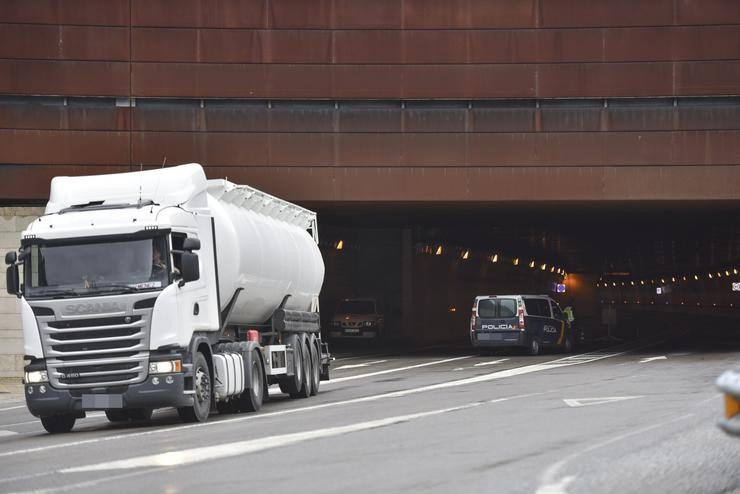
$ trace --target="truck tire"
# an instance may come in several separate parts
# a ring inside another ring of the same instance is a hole
[[[264,369],[259,350],[255,348],[251,351],[250,382],[251,387],[244,390],[238,401],[239,410],[244,411],[255,412],[260,410],[264,399],[264,386],[265,380]]]
[[[301,361],[303,369],[303,381],[297,393],[291,393],[291,398],[308,398],[311,394],[311,351],[308,345],[308,335],[301,333],[298,338],[301,348],[302,359]]]
[[[297,397],[300,390],[302,388],[305,374],[304,373],[302,346],[300,335],[296,334],[290,334],[285,340],[286,346],[292,347],[292,359],[294,372],[292,376],[285,376],[279,380],[279,385],[282,392],[288,394],[293,398]]]
[[[76,421],[75,415],[71,414],[64,414],[60,415],[41,417],[40,419],[45,430],[51,434],[58,433],[65,433],[71,431]]]
[[[194,402],[192,407],[184,407],[178,408],[178,414],[182,420],[189,422],[206,422],[210,411],[212,396],[212,382],[210,372],[207,361],[202,352],[198,352],[194,364],[194,384],[195,392],[193,397]]]
[[[310,382],[311,386],[310,395],[313,396],[318,393],[320,384],[321,366],[319,344],[318,340],[314,334],[311,334],[308,339],[309,349],[310,349],[311,363]]]

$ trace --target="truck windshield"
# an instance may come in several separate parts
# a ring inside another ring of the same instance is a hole
[[[81,296],[92,296],[106,293],[129,292],[144,290],[160,290],[170,282],[170,270],[165,236],[155,238],[110,240],[97,242],[75,243],[44,243],[40,241],[31,245],[24,262],[25,296],[31,298]]]

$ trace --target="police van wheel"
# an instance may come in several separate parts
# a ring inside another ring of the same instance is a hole
[[[539,355],[541,349],[540,347],[540,343],[538,338],[532,338],[528,349],[528,353],[533,356]]]
[[[53,416],[41,417],[42,424],[45,430],[50,433],[63,433],[70,432],[74,426],[76,419],[75,415],[71,414],[63,414]]]

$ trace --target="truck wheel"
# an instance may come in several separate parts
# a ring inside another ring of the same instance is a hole
[[[317,394],[319,389],[320,384],[321,364],[320,360],[319,343],[314,334],[311,334],[308,339],[311,358],[311,363],[310,382],[311,386],[310,395],[313,396]]]
[[[41,421],[43,426],[46,431],[53,434],[56,433],[65,433],[71,431],[76,421],[75,415],[71,414],[64,414],[52,416],[41,417]]]
[[[538,338],[534,337],[530,340],[530,344],[528,348],[528,354],[534,356],[539,355],[541,349],[540,348],[540,343]]]
[[[245,389],[238,401],[240,410],[245,411],[254,412],[259,411],[262,405],[264,396],[264,382],[265,378],[263,365],[259,354],[259,350],[253,349],[251,353],[251,367],[250,371],[251,379],[251,388]]]
[[[292,393],[290,398],[308,398],[311,394],[311,351],[308,345],[308,337],[304,334],[300,334],[298,340],[301,347],[302,360],[301,361],[303,369],[303,381],[297,393]]]
[[[292,348],[292,359],[294,372],[292,376],[286,376],[279,381],[280,388],[282,392],[288,394],[293,398],[297,397],[300,390],[303,386],[304,376],[303,354],[302,350],[303,345],[298,334],[291,334],[285,341],[286,345]]]
[[[209,369],[207,361],[204,355],[199,351],[195,361],[194,380],[194,385],[195,389],[194,398],[194,403],[192,407],[186,407],[178,408],[178,414],[182,420],[189,422],[206,422],[210,411],[212,394],[212,383]]]

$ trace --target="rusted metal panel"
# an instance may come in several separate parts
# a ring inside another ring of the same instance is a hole
[[[568,64],[538,65],[538,87],[537,96],[544,98],[579,97],[658,96],[669,96],[674,94],[672,63],[610,63],[606,64]]]
[[[120,27],[66,26],[18,24],[7,24],[0,29],[0,58],[67,60],[109,60],[113,61],[128,60],[129,50],[128,28]]]
[[[339,135],[312,133],[274,133],[269,135],[269,164],[280,166],[305,166],[314,165],[325,166],[334,164],[334,142]]]
[[[264,0],[131,0],[132,24],[136,26],[169,27],[239,28],[254,28],[265,27],[266,17],[265,8],[268,2]]]
[[[56,165],[0,164],[0,197],[9,200],[46,200],[49,196],[51,179],[56,176],[72,176],[117,173],[130,171],[129,166],[101,165],[94,166],[88,165]]]
[[[374,28],[397,29],[402,27],[402,3],[397,0],[374,0],[369,2],[354,0],[334,0],[334,26],[338,28],[344,28],[367,29]]]
[[[495,166],[500,165],[538,165],[537,152],[537,134],[531,133],[492,133],[490,134],[470,134],[467,138],[468,145],[467,158],[467,163],[474,166],[479,165]]]
[[[198,162],[204,164],[253,164],[264,165],[269,161],[268,140],[267,134],[236,133],[139,132],[132,135],[133,162],[148,165],[161,165],[166,158],[166,163],[181,163]]]
[[[426,30],[403,30],[402,43],[395,49],[403,53],[403,62],[417,64],[464,63],[468,62],[468,48],[469,44],[467,31],[461,30],[430,31]]]
[[[332,167],[234,167],[211,165],[206,165],[205,170],[208,178],[219,178],[228,177],[232,182],[248,184],[272,194],[293,201],[301,201],[319,198],[323,201],[330,200],[336,196],[335,171]]]
[[[639,26],[664,26],[674,24],[673,0],[654,0],[648,3],[641,0],[624,0],[617,2],[606,0],[595,1],[591,0],[546,0],[542,2],[541,13],[542,22],[540,27],[549,28],[574,27],[616,27]]]
[[[653,130],[672,130],[676,125],[676,110],[671,99],[666,99],[665,103],[660,106],[653,105],[651,106],[617,106],[616,100],[604,113],[607,129],[612,131]]]
[[[669,165],[674,162],[673,149],[675,142],[674,134],[670,132],[611,132],[603,134],[604,149],[603,154],[603,163],[607,165],[625,166],[632,165]]]
[[[395,64],[404,62],[404,54],[403,41],[407,38],[409,31],[391,30],[334,30],[335,63],[362,63]]]
[[[228,64],[185,64],[177,63],[165,64],[136,62],[132,64],[132,95],[139,97],[218,97],[222,98],[243,97],[262,98],[267,96],[266,66],[260,64],[246,65]]]
[[[713,165],[740,165],[740,130],[722,130],[720,131],[689,131],[674,133],[674,141],[673,145],[674,155],[673,163],[679,164],[694,165],[698,164]]]
[[[326,94],[333,94],[334,85],[332,76],[334,72],[331,68],[320,65],[287,65],[275,64],[266,66],[267,82],[264,92],[271,98],[327,98]]]
[[[124,26],[129,24],[129,0],[107,0],[103,2],[95,0],[3,0],[0,10],[0,22],[7,23],[71,24],[76,25]]]
[[[78,105],[72,100],[67,106],[63,106],[60,101],[58,105],[32,105],[10,102],[0,102],[0,128],[10,129],[41,130],[128,130],[128,108],[116,108],[111,104],[106,107],[97,107],[85,105]]]
[[[136,28],[133,34],[133,46],[134,60],[138,61],[232,63],[331,63],[332,58],[331,47],[332,32],[328,31],[304,30],[249,30]]]
[[[575,132],[558,132],[558,133],[535,134],[536,163],[545,166],[570,165],[580,165],[599,166],[603,164],[603,141],[604,137],[599,133]]]
[[[94,96],[108,96],[127,95],[129,87],[129,64],[124,62],[95,62],[59,61],[4,60],[0,60],[0,93],[11,94],[75,95]]]
[[[58,131],[36,130],[19,130],[1,129],[0,134],[0,163],[47,164],[128,164],[129,137],[127,132],[100,131]]]
[[[536,96],[536,67],[532,65],[470,65],[467,72],[469,88],[466,97],[473,98],[528,98]]]
[[[537,22],[537,0],[510,1],[501,0],[406,0],[403,2],[404,12],[404,26],[409,29],[462,28],[512,28],[535,27]]]
[[[735,24],[740,23],[740,3],[730,0],[676,0],[677,13],[675,21],[679,24]]]
[[[526,63],[538,61],[538,41],[539,31],[535,30],[469,30],[467,31],[459,31],[460,35],[464,35],[468,38],[469,52],[468,63]]]
[[[410,166],[424,165],[429,166],[440,166],[466,163],[467,155],[466,146],[468,137],[463,133],[404,133],[402,139],[402,160],[405,165]]]
[[[338,135],[336,162],[346,166],[396,166],[402,164],[403,140],[403,135],[392,133],[347,133]]]
[[[281,29],[298,28],[316,29],[328,27],[332,25],[332,0],[314,0],[307,2],[304,0],[270,0],[267,7],[268,27]],[[366,2],[359,2],[356,4],[358,9],[362,9],[362,5]]]
[[[604,29],[604,61],[659,61],[682,60],[737,60],[740,56],[740,26],[697,26],[683,27],[660,27],[621,29]]]
[[[188,132],[207,131],[206,121],[204,113],[200,107],[199,101],[195,100],[172,103],[168,101],[151,101],[139,100],[139,105],[133,109],[132,116],[133,131],[184,131]],[[227,131],[230,129],[221,129]]]
[[[675,94],[688,96],[695,95],[737,95],[740,91],[740,61],[736,61],[700,62],[684,62],[676,63],[676,69]]]
[[[334,97],[338,99],[370,98],[375,99],[395,99],[401,97],[399,89],[404,86],[403,71],[403,66],[391,66],[387,65],[377,66],[349,65],[342,65],[331,68],[333,75],[332,81]]]

